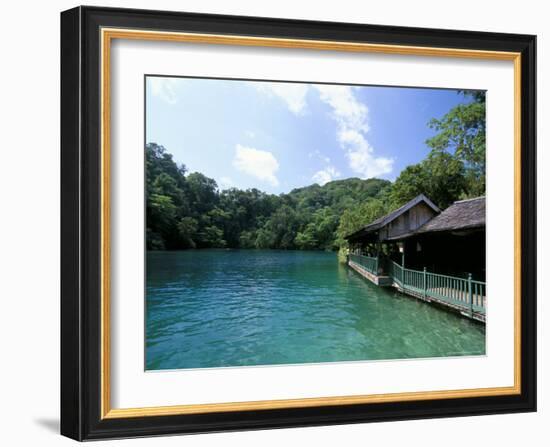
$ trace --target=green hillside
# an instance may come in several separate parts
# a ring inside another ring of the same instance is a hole
[[[146,146],[147,168],[147,249],[175,249],[221,247],[241,248],[306,249],[320,249],[333,250],[338,248],[338,229],[340,218],[347,210],[360,207],[371,200],[382,195],[391,185],[389,181],[377,179],[362,180],[357,178],[333,181],[322,186],[315,184],[293,190],[287,194],[275,195],[265,193],[256,189],[241,190],[234,188],[220,191],[215,181],[199,173],[187,173],[185,166],[177,166],[172,157],[162,146],[151,143]]]

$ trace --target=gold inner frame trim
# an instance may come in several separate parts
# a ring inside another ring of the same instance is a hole
[[[220,412],[243,411],[377,403],[510,395],[521,394],[521,186],[521,53],[508,52],[362,43],[223,35],[136,30],[132,29],[102,28],[101,35],[101,227],[101,367],[100,375],[101,391],[101,419],[192,414]],[[111,408],[110,325],[110,153],[110,97],[111,43],[113,39],[119,39],[263,47],[384,54],[514,61],[514,258],[515,280],[514,295],[514,386],[503,387],[396,393],[271,400],[131,408]]]

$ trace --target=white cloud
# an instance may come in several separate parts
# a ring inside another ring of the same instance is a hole
[[[161,99],[170,104],[174,104],[178,101],[176,90],[178,83],[182,81],[176,78],[162,77],[149,77],[148,80],[151,90],[152,95],[157,97]]]
[[[340,143],[346,152],[350,168],[355,172],[366,178],[377,177],[392,172],[394,160],[389,158],[374,156],[374,150],[363,134],[352,129],[347,129],[343,128],[340,132],[338,136]]]
[[[317,157],[319,159],[324,162],[328,164],[330,163],[330,158],[321,153],[317,148],[316,150],[308,153],[308,157],[311,158]]]
[[[306,109],[306,96],[308,92],[308,84],[288,83],[281,82],[273,83],[260,82],[254,84],[258,90],[269,95],[275,96],[283,100],[290,111],[296,115],[302,115]]]
[[[286,104],[290,111],[297,115],[302,115],[307,107],[306,97],[310,89],[318,92],[320,100],[329,106],[331,110],[331,116],[337,125],[337,139],[341,147],[345,151],[349,166],[352,170],[363,178],[376,177],[391,173],[393,169],[394,159],[376,156],[375,151],[369,142],[367,136],[369,131],[368,114],[368,107],[357,98],[356,93],[357,87],[338,85],[315,85],[280,83],[258,83],[256,86],[259,91],[281,98]],[[331,161],[317,150],[309,153],[310,158],[316,156],[328,164]],[[318,179],[325,179],[325,176]]]
[[[237,143],[236,148],[235,156],[233,160],[233,166],[240,171],[252,176],[273,186],[278,186],[279,182],[275,174],[279,168],[279,164],[278,162],[271,152],[243,146]]]
[[[318,183],[322,186],[340,176],[340,172],[338,172],[333,166],[329,166],[324,169],[317,172],[313,175],[312,180]]]
[[[340,126],[349,127],[366,133],[369,129],[367,121],[368,110],[366,106],[359,101],[355,96],[353,92],[353,88],[349,86],[335,85],[314,85],[315,89],[319,92],[320,99],[332,108],[333,116]]]
[[[226,176],[222,176],[218,182],[220,189],[228,189],[235,186],[235,184],[231,178]]]
[[[368,141],[366,135],[369,131],[368,118],[368,108],[357,99],[354,93],[354,88],[349,86],[325,85],[316,85],[321,100],[330,106],[332,110],[332,118],[337,122],[338,128],[337,138],[342,148],[346,153],[349,165],[352,170],[364,178],[375,177],[390,173],[393,169],[394,159],[376,156],[373,148]]]

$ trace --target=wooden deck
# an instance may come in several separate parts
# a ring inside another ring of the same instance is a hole
[[[454,303],[440,299],[435,296],[427,294],[425,295],[422,293],[415,290],[405,288],[393,281],[392,287],[396,288],[401,293],[415,298],[429,303],[433,303],[459,313],[464,316],[484,323],[486,322],[486,317],[484,313],[474,311],[470,314],[468,307],[467,295],[464,296],[464,304]],[[456,293],[460,291],[447,289],[444,291],[439,289],[439,292]],[[486,303],[486,297],[483,297],[483,302]]]
[[[354,261],[348,259],[348,266],[353,270],[374,284],[380,286],[393,287],[401,293],[429,303],[432,303],[453,311],[457,312],[466,317],[477,321],[485,323],[486,319],[485,311],[487,304],[487,297],[479,292],[485,288],[476,287],[476,293],[469,292],[464,287],[464,280],[459,278],[450,284],[458,284],[462,288],[447,287],[421,287],[418,283],[414,285],[406,284],[390,274],[376,274]],[[415,272],[416,276],[425,272]],[[470,296],[472,300],[470,304]]]
[[[381,275],[377,275],[370,272],[362,266],[354,262],[350,261],[348,263],[349,267],[350,267],[362,276],[378,286],[391,286],[393,282],[392,278],[388,276]]]

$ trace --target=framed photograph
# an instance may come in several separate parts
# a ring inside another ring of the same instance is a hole
[[[536,411],[536,351],[535,36],[89,7],[79,7],[61,13],[61,221],[62,227],[61,434],[80,440]]]

